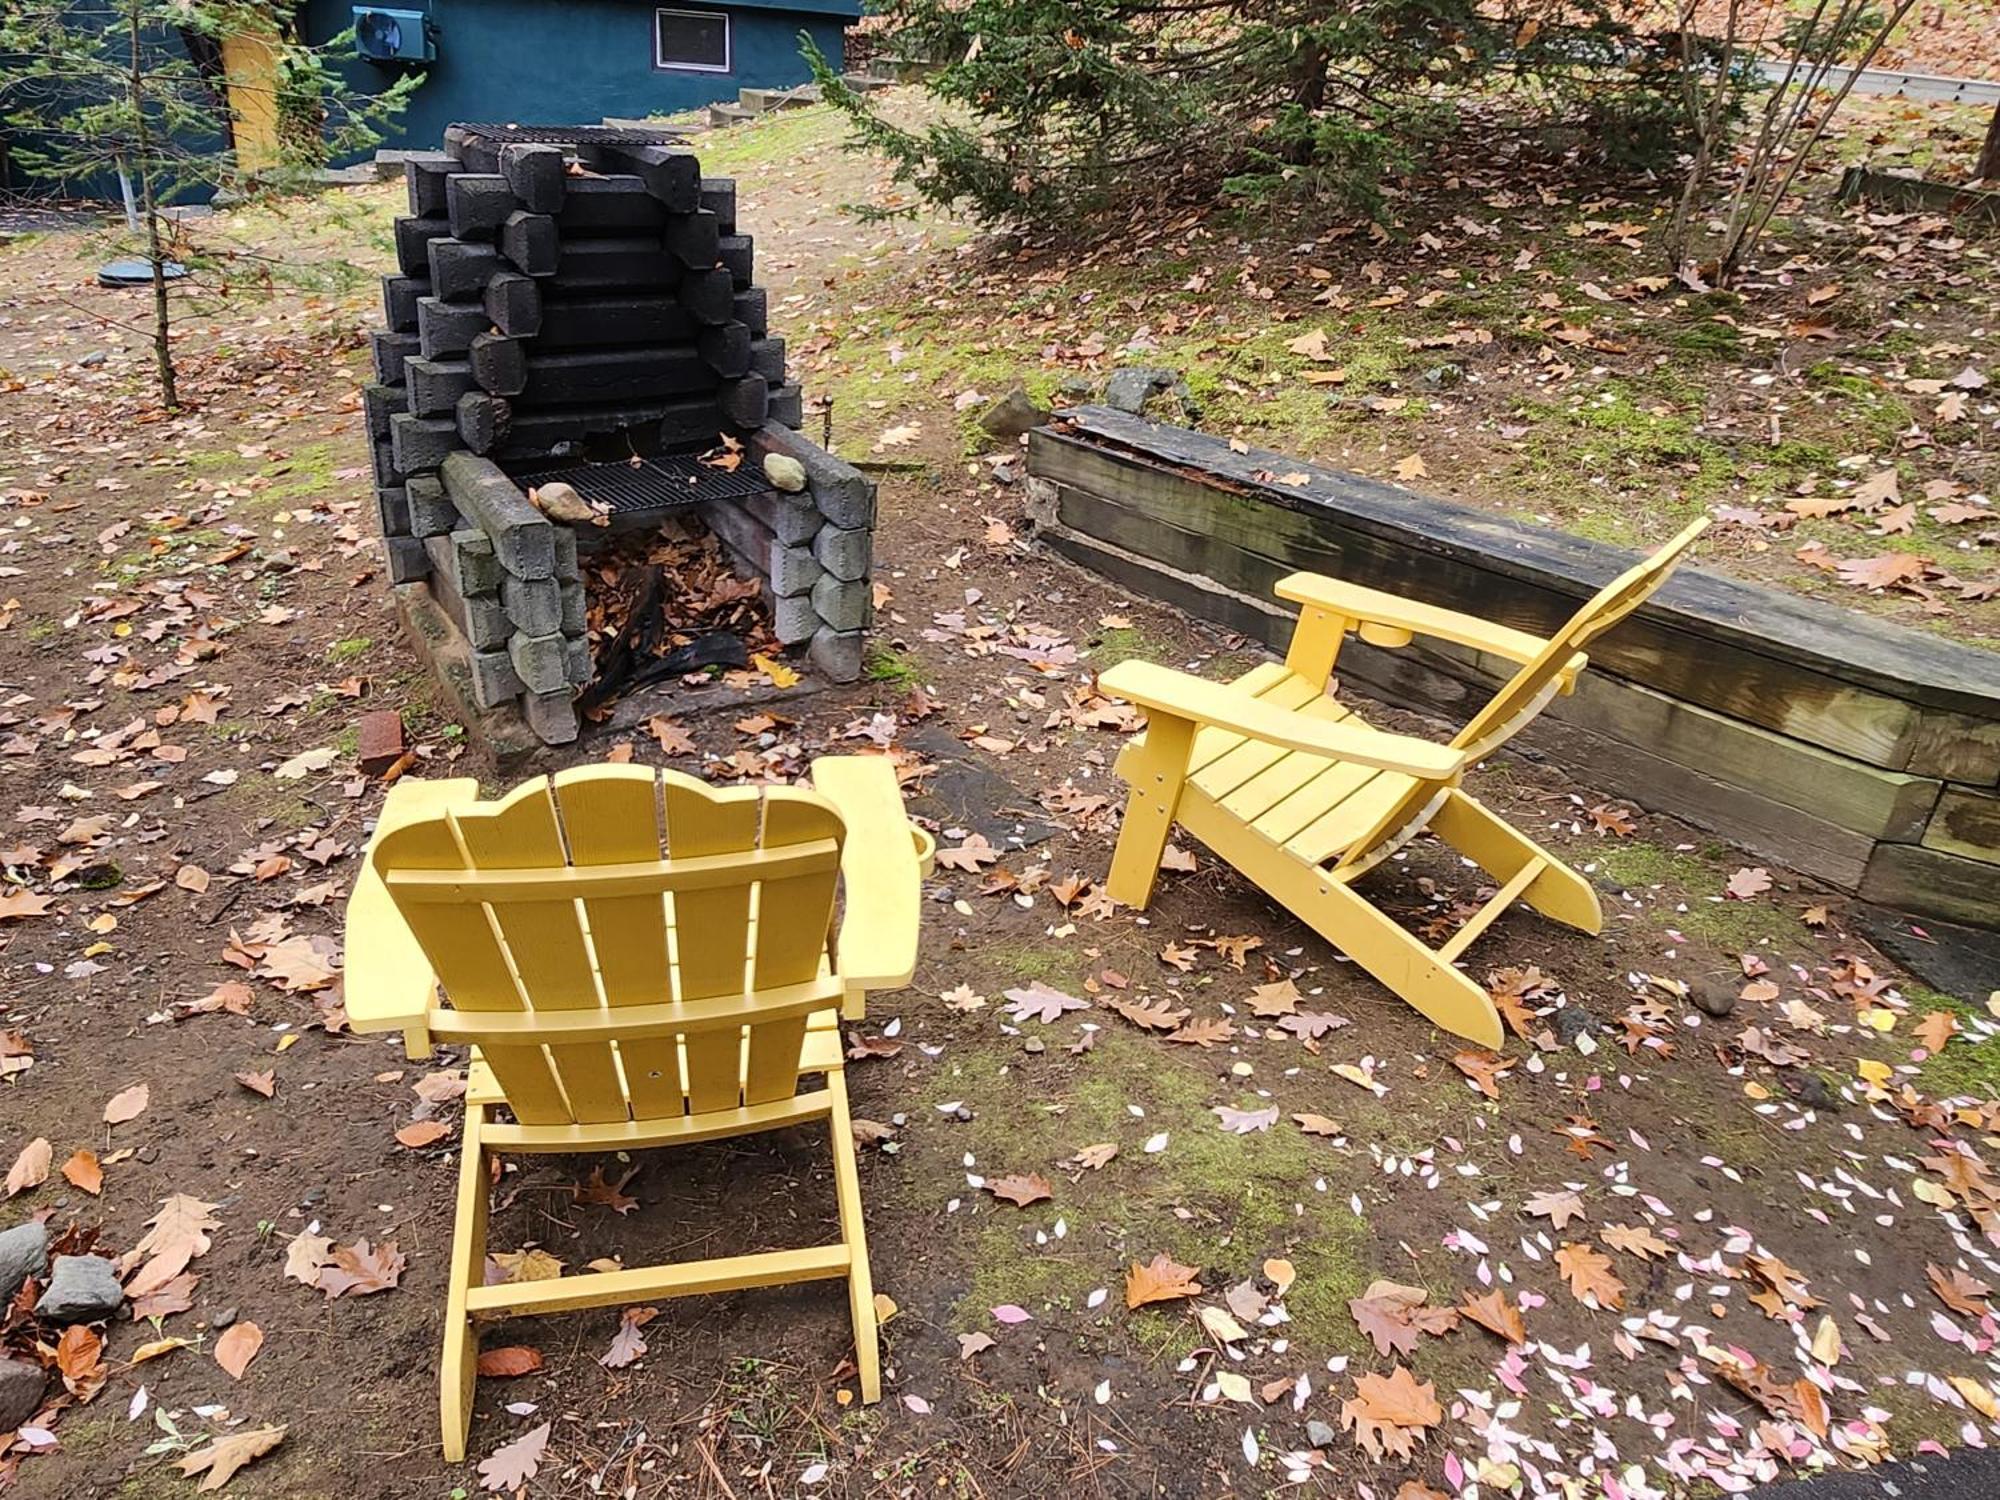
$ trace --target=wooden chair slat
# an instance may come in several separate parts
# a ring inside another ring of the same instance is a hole
[[[683,1002],[743,991],[747,986],[752,887],[747,883],[676,892],[671,897],[678,940],[676,958],[676,999]],[[669,857],[678,859],[754,850],[760,821],[761,797],[756,788],[739,788],[717,794],[686,778],[667,772],[663,781]],[[734,1107],[741,1098],[742,1050],[740,1035],[710,1031],[685,1038],[687,1105],[693,1112]]]
[[[807,980],[825,967],[838,877],[837,865],[785,878],[760,878],[757,889],[756,920],[752,937],[752,988],[761,993]],[[753,1104],[776,1099],[795,1089],[805,1028],[805,1016],[778,1018],[760,1003],[753,1014],[746,1037],[743,1082],[743,1102]],[[792,789],[776,788],[765,794],[760,846],[767,857],[841,838],[842,824],[837,812],[818,798]]]
[[[596,974],[575,900],[551,899],[514,901],[485,908],[505,943],[522,988],[535,1011],[585,1012],[602,1008]],[[566,858],[553,796],[546,780],[537,778],[488,808],[456,816],[460,835],[474,866],[483,873],[561,868]],[[626,1118],[625,1094],[609,1044],[551,1042],[549,1051],[574,1116],[589,1123]],[[390,884],[393,894],[402,888],[392,871]]]
[[[557,796],[572,863],[582,871],[662,859],[657,777],[652,768],[633,765],[604,765],[565,771],[556,778]],[[666,895],[663,890],[644,894],[586,897],[583,904],[604,999],[609,1008],[667,1005],[672,996]],[[685,1099],[678,1052],[670,1036],[622,1039],[616,1044],[626,1095],[635,1118],[654,1118],[681,1113]]]

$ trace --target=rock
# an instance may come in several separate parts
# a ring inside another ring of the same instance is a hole
[[[1309,1445],[1315,1448],[1332,1448],[1336,1443],[1337,1435],[1331,1426],[1319,1419],[1309,1419],[1306,1425],[1306,1434]]]
[[[807,488],[808,476],[805,467],[797,458],[781,453],[767,453],[763,459],[763,470],[766,477],[776,489],[788,493],[801,493]]]
[[[991,436],[1009,439],[1018,438],[1046,420],[1048,414],[1033,401],[1023,388],[1017,386],[985,408],[978,420],[980,428]]]
[[[392,709],[372,711],[362,716],[357,725],[357,763],[363,773],[371,777],[380,776],[401,760],[406,751],[405,732],[400,711]]]
[[[1030,1036],[1023,1041],[1023,1051],[1030,1054],[1041,1054],[1045,1049],[1045,1045],[1039,1037]]]
[[[563,481],[552,481],[541,485],[530,491],[528,499],[544,514],[554,520],[572,524],[598,523],[601,512],[582,497],[573,487]]]
[[[41,1278],[44,1274],[47,1256],[47,1236],[45,1227],[40,1221],[30,1220],[0,1234],[0,1307],[10,1302],[24,1281],[30,1277]],[[0,1424],[0,1431],[8,1430]]]
[[[1096,388],[1094,382],[1087,378],[1079,375],[1071,375],[1064,378],[1057,387],[1057,394],[1065,405],[1072,405],[1088,401],[1094,396]]]
[[[1721,1018],[1729,1016],[1736,1006],[1738,995],[1735,985],[1727,979],[1714,976],[1699,976],[1690,983],[1690,999],[1697,1009],[1712,1017]]]
[[[23,1425],[40,1409],[48,1382],[47,1377],[41,1368],[25,1360],[0,1357],[0,1434],[10,1434]]]
[[[54,1258],[51,1282],[34,1308],[37,1317],[56,1324],[86,1323],[107,1319],[115,1315],[124,1302],[125,1296],[110,1261],[96,1256],[60,1255]]]
[[[1571,1003],[1558,1008],[1553,1014],[1546,1018],[1561,1044],[1574,1046],[1579,1037],[1594,1032],[1595,1026],[1590,1016],[1578,1005]]]
[[[238,1309],[234,1306],[230,1306],[215,1314],[210,1320],[210,1327],[219,1332],[226,1329],[234,1324],[238,1317]]]
[[[1446,388],[1458,385],[1464,379],[1465,371],[1463,366],[1455,363],[1443,363],[1427,369],[1422,376],[1423,382],[1435,388]]]
[[[1829,1112],[1838,1110],[1842,1104],[1840,1096],[1822,1075],[1810,1071],[1799,1071],[1786,1075],[1793,1093],[1800,1103],[1812,1109]]]
[[[1142,414],[1148,401],[1156,395],[1172,388],[1179,378],[1172,370],[1149,367],[1127,367],[1115,371],[1108,380],[1103,397],[1104,404],[1132,415]]]
[[[81,368],[92,369],[99,368],[106,364],[108,357],[106,351],[98,350],[84,356],[78,363]]]

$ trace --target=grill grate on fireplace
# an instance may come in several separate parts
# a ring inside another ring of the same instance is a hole
[[[693,455],[669,455],[657,457],[607,462],[569,461],[508,469],[511,476],[522,490],[557,480],[570,484],[584,500],[605,504],[615,516],[677,511],[720,500],[738,500],[769,491],[770,486],[755,470],[725,470],[700,462]]]
[[[687,132],[670,127],[548,126],[522,126],[486,123],[462,123],[452,128],[494,143],[619,146],[676,145],[683,143]]]

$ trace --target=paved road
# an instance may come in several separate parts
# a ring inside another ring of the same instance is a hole
[[[1921,100],[1941,100],[1991,106],[2000,103],[2000,81],[1961,79],[1881,68],[1861,69],[1854,87],[1857,93],[1903,97]],[[1838,90],[1854,70],[1841,66],[1828,69],[1823,85],[1830,90]],[[1785,77],[1787,63],[1766,58],[1757,64],[1766,77],[1776,81]]]
[[[1744,1500],[1983,1500],[2000,1494],[2000,1450],[1963,1450],[1944,1460],[1929,1458],[1884,1466],[1868,1472],[1835,1474],[1816,1479],[1764,1486],[1750,1493]]]

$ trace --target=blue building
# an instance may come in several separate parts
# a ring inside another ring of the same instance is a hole
[[[390,0],[388,10],[423,12],[433,58],[422,64],[425,80],[386,146],[434,147],[448,124],[460,121],[561,125],[666,114],[735,99],[739,88],[788,88],[810,80],[798,38],[806,32],[836,68],[842,64],[845,28],[861,14],[861,0],[724,0],[720,3],[667,0]],[[308,0],[303,9],[306,39],[321,43],[355,22],[355,0]],[[343,69],[358,87],[387,83],[401,65],[356,61]]]

